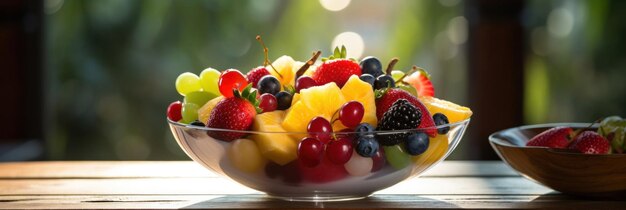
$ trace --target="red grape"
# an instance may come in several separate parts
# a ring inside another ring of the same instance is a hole
[[[221,74],[218,81],[219,90],[221,94],[225,97],[233,97],[233,89],[237,89],[241,92],[248,84],[248,82],[245,77],[242,73],[235,69],[228,69],[221,73]]]
[[[329,160],[335,164],[343,165],[344,164],[349,161],[352,155],[352,151],[353,149],[352,144],[352,140],[349,138],[340,138],[336,140],[329,142],[326,148],[326,155]]]
[[[167,117],[171,120],[175,122],[177,122],[182,119],[182,115],[181,113],[182,107],[182,103],[179,101],[175,101],[170,104],[167,109]]]
[[[263,93],[259,98],[260,101],[259,106],[263,111],[264,112],[268,112],[276,110],[277,106],[277,100],[275,96],[269,93]]]
[[[316,138],[325,144],[329,142],[331,139],[331,132],[333,132],[332,127],[329,121],[324,118],[320,116],[316,117],[314,117],[309,123],[307,127],[307,130],[310,136]]]
[[[300,90],[305,89],[316,86],[318,86],[317,82],[310,77],[308,76],[302,76],[298,78],[295,84],[296,92],[300,93]]]
[[[308,167],[304,165],[300,161],[299,168],[300,168],[299,173],[304,181],[315,183],[326,183],[338,180],[347,177],[348,173],[343,165],[338,165],[331,162],[325,157],[321,159],[321,163],[314,167]]]
[[[378,151],[376,152],[372,158],[373,162],[372,170],[370,171],[374,172],[379,170],[383,168],[386,163],[385,154],[384,155],[383,147],[379,147]]]
[[[363,117],[364,113],[364,108],[362,104],[360,102],[356,101],[349,101],[342,106],[339,113],[339,119],[342,123],[343,125],[347,127],[352,128],[358,125],[361,121]]]
[[[297,159],[285,165],[280,165],[270,160],[265,167],[265,173],[268,178],[273,179],[279,179],[287,183],[299,183],[301,180],[300,170],[301,164]]]
[[[320,162],[323,156],[324,146],[320,141],[314,138],[306,137],[299,142],[297,154],[299,159],[302,164],[308,167],[313,167],[317,166]]]
[[[343,129],[337,133],[335,133],[335,138],[339,139],[340,138],[345,138],[354,139],[355,137],[354,130],[350,128],[347,128]]]

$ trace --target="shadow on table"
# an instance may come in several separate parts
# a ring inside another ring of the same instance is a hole
[[[283,208],[287,207],[292,208],[343,208],[356,208],[361,209],[368,208],[391,208],[395,209],[400,208],[421,208],[425,207],[432,208],[460,208],[457,205],[444,201],[413,195],[375,195],[362,199],[347,201],[313,202],[306,202],[286,201],[270,197],[263,194],[246,194],[242,195],[229,195],[221,196],[197,202],[184,207],[193,209],[202,208],[220,208],[224,209],[231,208],[254,208],[258,209],[263,208]]]
[[[603,197],[595,196],[593,197],[587,196],[569,195],[554,191],[553,192],[541,195],[534,199],[529,202],[530,205],[534,205],[544,207],[548,207],[569,208],[576,209],[591,208],[589,209],[606,208],[612,209],[614,208],[619,209],[623,209],[626,205],[626,197],[622,196],[601,196]]]

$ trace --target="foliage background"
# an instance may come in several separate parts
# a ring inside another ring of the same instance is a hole
[[[122,159],[126,160],[163,159],[187,159],[173,139],[165,121],[165,109],[170,102],[183,99],[175,92],[174,81],[178,74],[188,71],[196,74],[208,67],[219,69],[236,68],[244,72],[262,63],[262,50],[253,38],[260,33],[270,49],[270,59],[286,54],[297,60],[306,60],[312,51],[319,49],[328,55],[334,37],[349,30],[360,35],[364,41],[364,55],[375,55],[385,62],[396,56],[402,59],[396,68],[406,70],[415,64],[430,70],[438,97],[466,105],[468,87],[466,62],[467,21],[464,16],[464,3],[458,0],[414,1],[405,0],[383,1],[368,0],[352,1],[348,7],[338,12],[330,11],[321,6],[319,1],[285,0],[248,1],[238,0],[223,1],[119,0],[95,1],[69,0],[46,0],[46,72],[47,154],[50,159]],[[610,114],[626,115],[626,84],[622,81],[626,76],[625,44],[624,1],[592,0],[529,0],[524,17],[528,36],[524,114],[526,123],[538,123],[562,121],[591,121]],[[472,145],[464,141],[451,157],[461,159],[472,150]]]

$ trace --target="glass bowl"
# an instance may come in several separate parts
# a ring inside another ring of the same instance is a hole
[[[460,122],[428,128],[397,131],[377,131],[370,133],[377,138],[385,135],[404,134],[429,131],[439,128],[451,127],[447,134],[430,138],[428,149],[420,155],[412,156],[405,152],[399,152],[406,149],[400,145],[380,147],[381,153],[375,158],[355,158],[356,152],[352,154],[352,158],[345,166],[333,163],[324,157],[319,165],[314,167],[304,166],[297,158],[297,142],[308,133],[284,132],[267,132],[241,131],[218,129],[182,124],[168,120],[170,128],[178,144],[191,159],[218,174],[231,179],[250,188],[263,192],[272,197],[292,201],[325,201],[358,199],[366,197],[377,191],[389,187],[409,178],[418,176],[447,157],[459,143],[471,119],[467,119]],[[226,133],[239,133],[244,137],[233,141],[224,141],[211,136],[221,136]],[[338,137],[343,136],[352,138],[356,133],[352,132],[336,132],[332,134]],[[254,135],[263,136],[263,141],[257,141]],[[348,163],[353,167],[350,173],[346,168]]]

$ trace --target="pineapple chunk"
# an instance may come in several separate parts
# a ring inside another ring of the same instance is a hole
[[[238,139],[233,141],[230,148],[227,150],[227,154],[230,160],[236,168],[244,172],[252,173],[258,171],[263,168],[267,160],[266,158],[262,156],[254,141],[247,139]]]
[[[289,56],[283,55],[275,60],[272,64],[271,66],[266,66],[270,73],[278,79],[282,85],[288,85],[295,86],[295,82],[294,79],[295,75],[292,69],[295,62],[293,58]],[[274,70],[272,67],[275,67],[275,72]]]
[[[256,115],[252,127],[252,131],[258,131],[264,133],[257,133],[250,136],[249,138],[255,140],[256,143],[262,155],[268,159],[280,165],[284,165],[296,159],[297,157],[297,141],[294,141],[289,135],[279,132],[287,132],[280,125],[285,114],[285,111],[274,111]]]
[[[206,124],[210,116],[210,114],[212,110],[217,104],[220,101],[225,98],[223,96],[219,96],[210,100],[206,103],[199,109],[198,110],[198,120]]]

